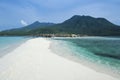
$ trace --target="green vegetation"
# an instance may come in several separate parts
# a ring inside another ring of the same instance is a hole
[[[16,36],[25,35],[31,35],[46,34],[64,34],[62,35],[67,34],[77,34],[81,35],[96,36],[120,36],[120,26],[118,26],[110,22],[104,18],[96,18],[89,16],[82,16],[76,15],[71,18],[67,20],[62,23],[58,24],[51,24],[47,25],[49,24],[42,25],[42,28],[39,24],[38,26],[39,23],[37,22],[36,26],[35,24],[36,22],[26,27],[17,29],[8,30],[0,32],[0,35],[18,35]]]

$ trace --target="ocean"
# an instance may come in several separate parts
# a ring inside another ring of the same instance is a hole
[[[51,47],[53,48],[51,48],[53,52],[59,55],[67,58],[74,61],[82,63],[87,66],[87,65],[91,68],[97,70],[95,71],[99,71],[110,75],[115,77],[119,77],[120,75],[120,38],[110,37],[82,37],[78,38],[54,38],[53,41],[52,45],[53,44]]]
[[[0,37],[0,57],[2,57],[8,53],[13,50],[19,45],[25,41],[31,38],[27,37]]]
[[[120,38],[104,37],[80,37],[78,38],[55,38],[49,39],[52,41],[52,45],[51,45],[50,49],[56,54],[66,58],[67,59],[77,62],[81,62],[80,63],[89,67],[97,71],[108,74],[114,77],[119,77],[120,75]],[[29,37],[0,37],[0,58],[7,54],[11,51],[13,50],[21,44],[27,40],[31,38]]]

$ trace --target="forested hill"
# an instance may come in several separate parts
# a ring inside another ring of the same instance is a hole
[[[120,26],[114,24],[107,20],[108,19],[102,18],[96,18],[89,16],[82,16],[76,15],[67,20],[62,23],[58,24],[54,24],[46,26],[46,25],[43,27],[38,27],[37,29],[27,30],[29,29],[25,29],[22,31],[26,33],[22,34],[24,33],[18,31],[16,30],[10,30],[4,31],[0,33],[1,35],[31,35],[46,34],[78,34],[82,35],[95,36],[120,36]],[[33,27],[35,27],[34,24]],[[17,33],[19,32],[19,34]]]
[[[48,27],[56,24],[52,23],[40,23],[39,21],[35,21],[35,22],[29,25],[19,28],[12,29],[6,30],[0,32],[0,35],[9,35],[7,36],[11,35],[9,36],[14,35],[18,36],[16,35],[20,36],[18,35],[24,35],[22,36],[27,35],[29,35],[29,31],[30,32],[33,30],[40,29],[38,28]]]

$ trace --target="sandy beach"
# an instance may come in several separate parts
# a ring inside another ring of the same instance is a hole
[[[10,53],[1,58],[0,59],[0,80],[118,80],[110,76],[103,73],[97,72],[94,70],[88,67],[70,60],[66,59],[55,54],[49,49],[51,42],[48,40],[44,38],[34,38],[36,39],[31,39],[27,41],[14,50]]]

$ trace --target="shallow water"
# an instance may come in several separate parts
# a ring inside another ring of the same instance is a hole
[[[31,38],[25,37],[0,37],[0,57],[4,56],[5,54],[10,52],[10,51],[15,49],[13,48],[15,48],[22,43],[27,40]]]
[[[60,55],[63,56],[73,56],[82,61],[86,61],[93,64],[98,65],[100,67],[108,69],[108,71],[112,71],[110,72],[119,76],[120,74],[120,38],[104,37],[83,37],[81,38],[55,38],[53,42],[54,42],[52,48],[52,49],[55,53]],[[103,72],[105,71],[100,71]]]

